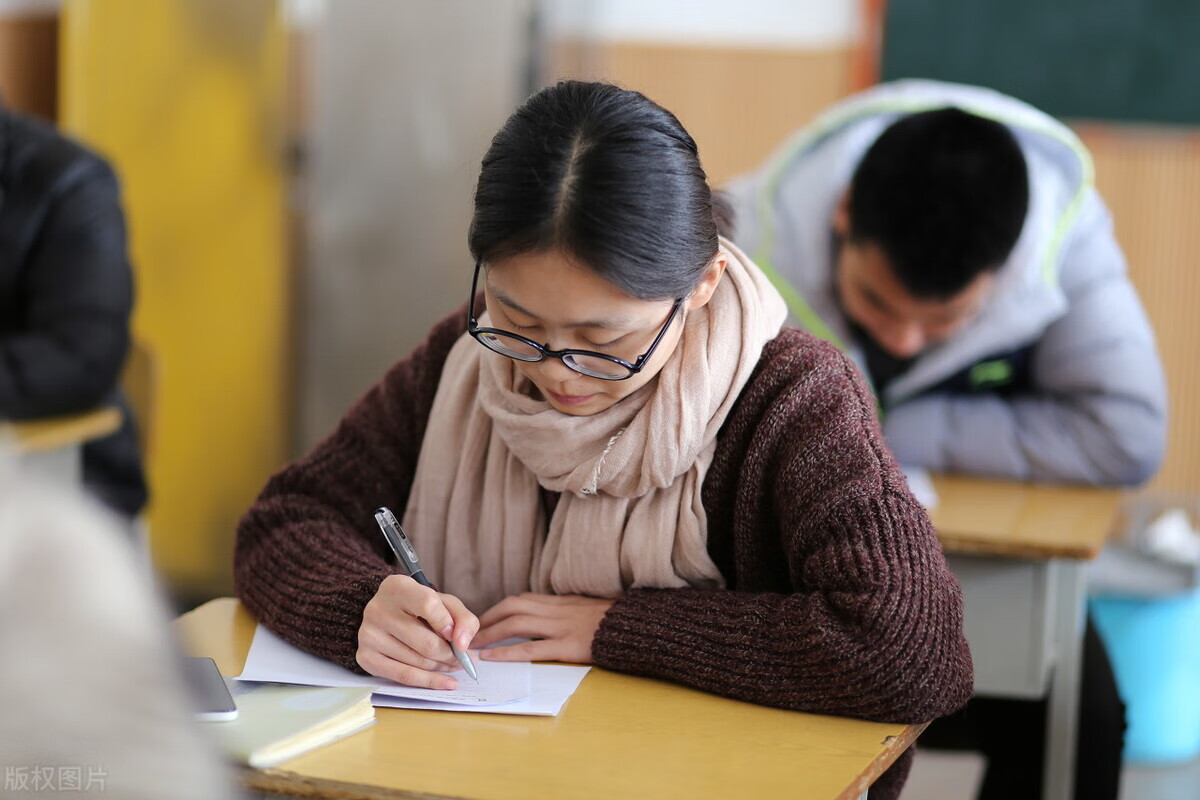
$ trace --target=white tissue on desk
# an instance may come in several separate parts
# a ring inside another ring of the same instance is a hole
[[[920,467],[902,466],[902,470],[905,476],[911,493],[927,510],[931,510],[938,505],[938,496],[928,471]]]
[[[1171,508],[1161,513],[1145,527],[1140,536],[1142,551],[1161,560],[1182,564],[1200,564],[1200,533],[1193,529],[1187,513],[1181,508]]]

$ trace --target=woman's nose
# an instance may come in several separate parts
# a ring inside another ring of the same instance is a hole
[[[546,379],[553,381],[562,382],[570,379],[578,374],[567,366],[560,358],[552,357],[548,357],[537,363],[535,366]]]

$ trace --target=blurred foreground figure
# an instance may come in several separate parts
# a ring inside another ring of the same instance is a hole
[[[5,798],[87,795],[136,800],[227,798],[236,795],[223,764],[193,719],[177,656],[172,647],[164,607],[115,517],[90,500],[62,490],[22,483],[0,453],[0,669],[0,774]]]

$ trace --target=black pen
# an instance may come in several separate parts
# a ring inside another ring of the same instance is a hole
[[[375,513],[375,518],[388,543],[396,557],[397,561],[411,578],[423,586],[432,588],[420,565],[416,552],[392,512],[386,507],[379,507]],[[461,651],[451,640],[450,645],[456,658],[465,671],[478,682],[478,678],[476,668],[466,651]]]

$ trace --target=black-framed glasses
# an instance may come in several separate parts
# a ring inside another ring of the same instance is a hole
[[[592,351],[576,349],[554,350],[516,333],[489,327],[480,327],[474,312],[474,303],[481,263],[477,261],[472,284],[467,319],[467,332],[489,350],[516,360],[527,362],[539,362],[547,358],[558,358],[570,369],[586,376],[604,380],[617,381],[628,379],[642,370],[669,329],[681,306],[683,298],[677,298],[666,321],[646,352],[632,362],[610,355]]]

